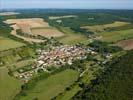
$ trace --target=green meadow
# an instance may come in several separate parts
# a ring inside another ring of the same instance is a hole
[[[21,84],[20,81],[19,81],[16,79],[8,75],[8,69],[5,67],[0,67],[0,100],[12,100],[16,94],[20,91]]]
[[[33,100],[37,98],[39,100],[44,100],[45,97],[45,100],[49,100],[56,96],[65,91],[65,89],[71,85],[78,79],[79,73],[76,71],[69,69],[66,70],[61,72],[60,72],[54,75],[52,75],[46,79],[42,80],[38,82],[37,83],[37,84],[33,89],[29,90],[26,91],[26,96],[21,97],[20,100]]]
[[[11,39],[7,38],[0,37],[0,51],[8,50],[9,49],[16,48],[26,45],[23,43],[17,42]]]
[[[65,35],[65,36],[58,38],[57,38],[61,43],[66,44],[75,44],[83,42],[86,42],[87,41],[87,37],[83,34],[77,33],[72,30],[68,27],[60,27],[59,30],[63,32]]]
[[[133,38],[133,29],[130,29],[126,30],[117,31],[103,32],[97,34],[102,36],[102,40],[108,42],[116,42],[121,40],[125,40],[131,38]]]

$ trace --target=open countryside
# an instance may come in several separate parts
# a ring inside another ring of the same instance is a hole
[[[133,74],[133,69],[133,10],[129,10],[101,9],[93,10],[95,9],[62,9],[50,9],[36,8],[32,9],[28,8],[21,9],[17,8],[13,9],[0,9],[0,100],[132,100],[133,92],[132,94]],[[21,5],[25,3],[24,7],[28,6],[29,7],[34,6],[34,4],[39,7],[42,5],[46,7],[54,1],[45,0],[45,2],[42,0],[37,1],[31,0],[25,0],[21,1],[15,0],[10,2],[10,7],[12,3],[15,8],[19,3],[19,7],[23,7]],[[76,1],[67,1],[61,0],[56,3],[57,0],[55,0],[52,6],[57,5],[61,3],[61,7],[67,5],[74,7],[80,4],[80,6],[84,3],[84,7],[89,6],[87,2],[92,3],[88,0],[84,1],[79,0],[77,5]],[[7,0],[0,0],[8,5],[9,1]],[[122,0],[119,5],[124,4]],[[104,1],[105,4],[109,1]],[[102,0],[98,1],[102,3]],[[115,0],[112,0],[116,4]]]

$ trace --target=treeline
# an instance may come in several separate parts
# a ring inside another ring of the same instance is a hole
[[[86,29],[85,29],[78,27],[72,27],[71,29],[76,32],[79,33],[81,33],[87,36],[94,34],[94,32],[89,31]]]
[[[110,63],[112,64],[106,65],[105,70],[105,71],[100,74],[96,79],[91,81],[91,84],[89,84],[84,86],[82,91],[81,91],[76,95],[73,98],[73,100],[132,100],[133,98],[133,61],[132,63],[133,57],[133,50],[129,51],[128,50],[127,54],[119,58],[117,58]]]

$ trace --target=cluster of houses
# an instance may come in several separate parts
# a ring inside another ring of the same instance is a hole
[[[27,83],[31,78],[35,72],[34,70],[30,70],[32,71],[22,72],[24,73],[14,72],[14,76],[17,78],[21,79],[22,82]]]
[[[71,65],[74,60],[79,59],[79,60],[81,59],[85,59],[86,57],[86,53],[87,53],[86,49],[83,48],[79,46],[73,45],[75,46],[62,45],[64,46],[60,46],[52,47],[51,50],[46,51],[40,50],[38,50],[38,54],[39,56],[37,60],[39,66],[44,66],[46,68],[50,66],[61,66],[66,64],[66,63],[70,65]]]
[[[87,51],[86,49],[76,45],[72,46],[67,45],[63,45],[61,46],[57,46],[50,48],[52,49],[46,50],[40,50],[42,49],[37,50],[38,57],[35,61],[36,64],[34,66],[30,66],[32,67],[32,70],[29,71],[19,72],[14,73],[14,76],[20,79],[24,82],[26,83],[27,82],[31,79],[33,75],[38,73],[39,69],[40,70],[44,71],[49,72],[47,69],[54,66],[55,67],[61,67],[63,65],[67,64],[71,65],[73,62],[74,61],[80,59],[78,60],[85,59],[86,59],[86,55]]]
[[[87,54],[94,55],[94,57],[97,55],[99,55],[99,53],[95,51],[95,48],[84,48],[80,46],[76,45],[72,46],[66,45],[62,45],[60,46],[53,46],[49,49],[47,50],[43,50],[39,49],[36,51],[38,55],[37,60],[36,58],[35,63],[30,69],[32,70],[26,71],[25,71],[21,69],[20,70],[19,72],[16,72],[15,71],[14,76],[20,79],[24,82],[26,83],[27,82],[31,79],[34,74],[39,74],[37,73],[41,70],[42,71],[49,72],[48,69],[49,68],[53,67],[57,67],[57,68],[62,66],[66,64],[72,65],[75,60],[82,60],[87,58]],[[109,53],[105,53],[105,55],[104,53],[102,57],[103,59],[104,60],[99,60],[97,57],[96,63],[101,64],[106,64],[112,57],[113,56]]]

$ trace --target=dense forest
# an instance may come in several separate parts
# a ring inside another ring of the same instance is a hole
[[[20,14],[12,16],[12,18],[31,18],[31,16],[35,18],[43,18],[47,21],[48,21],[50,25],[54,26],[58,26],[59,24],[59,26],[72,27],[77,27],[91,25],[104,24],[111,23],[115,21],[124,21],[133,22],[133,11],[131,10],[124,10],[126,11],[120,10],[84,10],[78,9],[80,10],[68,9],[70,10],[66,9],[59,9],[61,10],[57,9],[29,9],[31,10],[24,9],[26,10],[23,9],[19,10],[14,10],[15,12],[19,12]],[[57,19],[53,20],[49,20],[49,16],[64,16],[67,15],[74,15],[79,17],[67,18],[61,18],[62,22],[63,23],[56,23]],[[6,19],[8,19],[7,17]]]
[[[85,85],[83,90],[76,95],[73,99],[74,100],[133,100],[133,67],[133,61],[132,63],[133,57],[133,50],[131,51],[127,51],[129,52],[125,55],[121,57],[114,60],[113,61],[111,64],[107,65],[106,66],[105,72],[101,73],[96,79],[91,81],[91,85]]]

